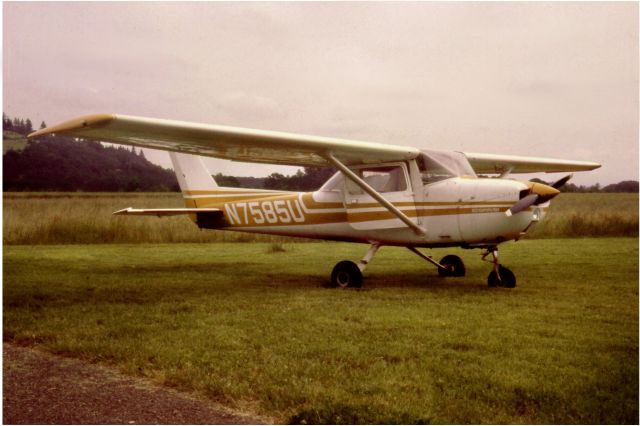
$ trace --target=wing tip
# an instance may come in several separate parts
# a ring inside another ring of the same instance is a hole
[[[53,126],[48,127],[31,133],[26,137],[29,139],[36,138],[40,136],[58,133],[63,133],[78,129],[85,127],[92,127],[105,125],[107,124],[116,118],[116,114],[108,113],[101,113],[97,114],[94,114],[78,117]]]

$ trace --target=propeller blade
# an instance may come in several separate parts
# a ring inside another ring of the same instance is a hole
[[[505,212],[506,216],[511,216],[520,212],[528,208],[532,205],[536,203],[536,202],[540,196],[535,193],[531,193],[521,199],[517,202]]]
[[[560,188],[568,182],[573,176],[573,174],[570,174],[560,179],[551,185],[553,188],[558,189]]]
[[[529,194],[519,200],[510,208],[505,212],[506,216],[511,216],[524,210],[535,204],[536,205],[546,202],[550,200],[561,192],[557,189],[548,185],[535,182],[528,182],[529,190]],[[566,177],[557,182],[558,184],[569,179]]]

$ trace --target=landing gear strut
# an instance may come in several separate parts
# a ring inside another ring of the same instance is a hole
[[[455,255],[447,255],[439,262],[435,261],[431,256],[427,256],[420,252],[414,247],[406,247],[411,251],[420,257],[436,266],[438,269],[439,276],[444,277],[465,277],[466,269],[461,258]]]
[[[483,261],[487,256],[492,255],[493,260],[487,260],[493,263],[493,268],[488,277],[488,287],[499,287],[512,288],[516,287],[516,278],[512,271],[500,264],[497,246],[487,247],[486,252],[482,256]]]
[[[358,288],[362,287],[363,279],[363,272],[374,256],[381,245],[377,243],[373,243],[358,264],[348,260],[344,260],[336,264],[331,273],[331,286],[345,288]],[[492,263],[493,268],[488,277],[488,287],[499,287],[512,288],[516,287],[516,278],[512,271],[500,264],[498,250],[497,246],[488,246],[482,255],[482,259]],[[426,256],[414,247],[406,247],[411,251],[434,265],[438,268],[438,274],[442,277],[461,277],[465,275],[466,269],[461,258],[455,255],[447,255],[438,262],[430,256]],[[491,260],[485,260],[489,255],[493,256]]]
[[[360,288],[362,285],[363,277],[362,273],[381,245],[373,243],[365,255],[358,264],[348,260],[345,260],[337,263],[332,272],[331,277],[331,283],[332,287],[351,288]]]

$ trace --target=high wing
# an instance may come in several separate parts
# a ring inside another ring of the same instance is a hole
[[[94,114],[73,119],[32,133],[27,137],[32,138],[49,134],[55,134],[115,143],[228,159],[237,161],[304,166],[319,166],[336,165],[336,161],[348,165],[412,160],[420,155],[420,149],[411,147],[252,129],[130,116],[117,114]],[[480,174],[492,174],[587,171],[600,167],[597,163],[542,158],[474,153],[464,153],[475,171]]]
[[[600,167],[601,165],[597,163],[546,158],[517,156],[477,153],[468,153],[464,153],[475,172],[479,174],[531,173],[546,172],[546,173],[561,172],[586,171],[592,170]]]
[[[247,162],[270,163],[304,166],[326,166],[331,164],[326,159],[331,154],[346,165],[409,160],[417,157],[420,151],[416,148],[288,133],[159,119],[147,118],[115,114],[97,114],[77,118],[30,134],[29,138],[55,133],[61,135],[159,149]]]

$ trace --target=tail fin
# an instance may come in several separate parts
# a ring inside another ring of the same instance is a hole
[[[196,208],[200,207],[197,198],[192,191],[209,191],[219,187],[211,175],[204,163],[202,157],[194,155],[170,152],[170,156],[178,182],[184,198],[186,208]],[[196,221],[195,216],[191,219]]]
[[[188,154],[169,152],[178,181],[181,190],[184,195],[188,195],[188,191],[201,190],[209,190],[219,188],[204,163],[202,157]]]

